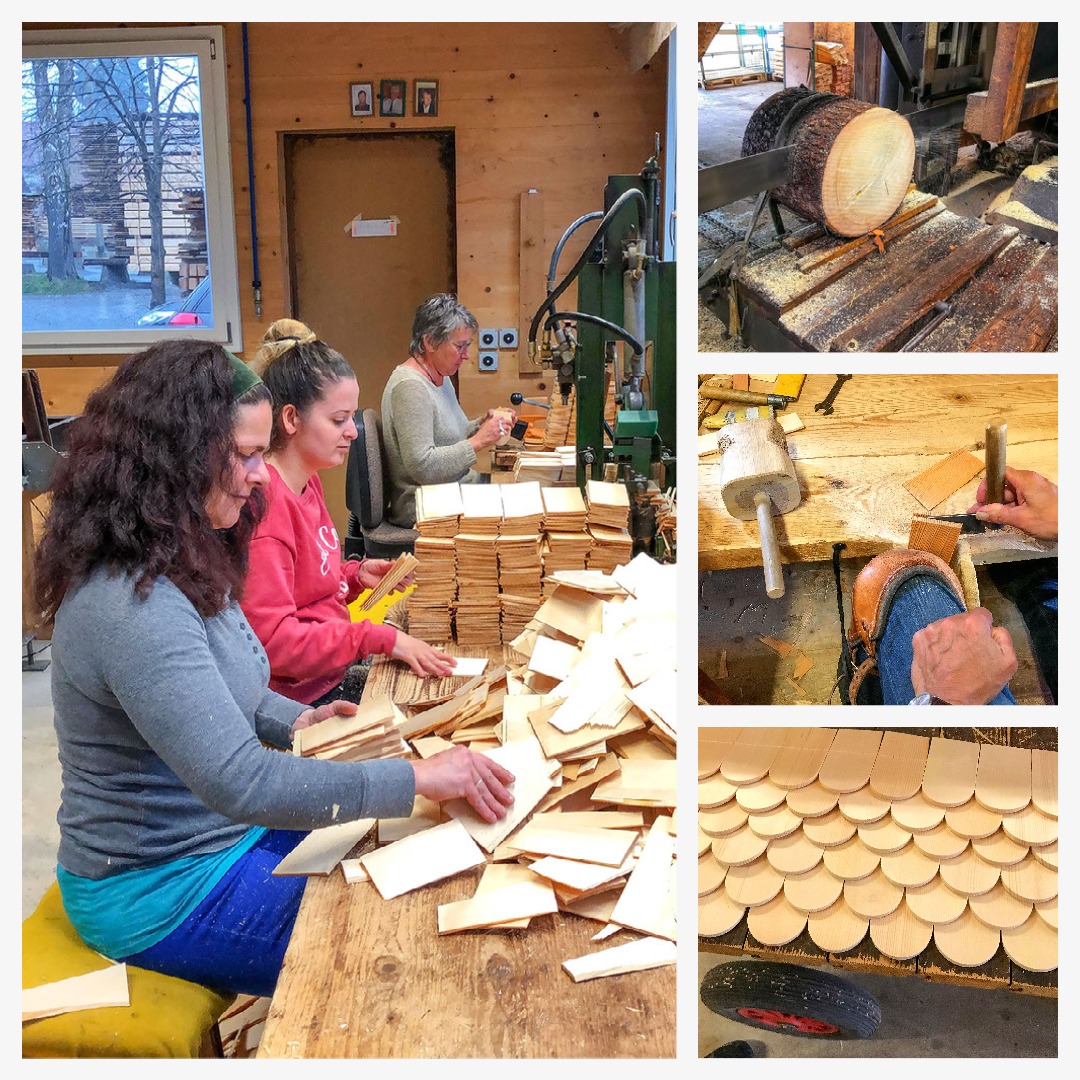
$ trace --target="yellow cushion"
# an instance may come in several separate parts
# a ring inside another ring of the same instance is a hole
[[[205,1035],[233,1000],[233,995],[223,996],[196,984],[128,965],[130,1006],[83,1010],[22,1024],[23,1058],[116,1057],[198,1057]],[[78,935],[64,911],[58,884],[52,883],[33,914],[22,923],[22,987],[29,988],[105,968],[110,962],[86,945]]]

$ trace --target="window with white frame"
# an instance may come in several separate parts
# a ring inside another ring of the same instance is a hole
[[[24,353],[130,352],[162,337],[195,336],[214,340],[234,350],[242,349],[227,116],[227,81],[221,27],[30,31],[23,35],[22,82],[22,320]]]

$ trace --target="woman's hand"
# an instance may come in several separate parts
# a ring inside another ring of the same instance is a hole
[[[995,504],[986,504],[986,479],[979,484],[976,504],[969,508],[967,513],[976,515],[980,520],[1014,526],[1032,537],[1055,541],[1058,536],[1058,509],[1057,486],[1036,472],[1005,467],[1003,502]]]
[[[317,708],[309,708],[300,713],[292,725],[291,734],[295,735],[297,731],[335,716],[354,716],[358,710],[357,704],[344,700],[338,699]]]
[[[363,589],[368,590],[376,588],[382,579],[394,565],[394,560],[364,558],[359,564],[357,572],[357,578]],[[402,591],[412,583],[414,574],[410,573],[396,585],[391,594]]]
[[[393,565],[393,561],[388,559],[379,559],[365,558],[358,563],[357,578],[363,589],[368,590],[374,589]]]
[[[463,746],[457,746],[434,755],[428,759],[411,761],[414,771],[416,792],[438,802],[463,797],[484,821],[492,823],[506,816],[507,808],[514,803],[514,797],[507,787],[516,780],[513,774],[490,759]]]
[[[477,453],[495,446],[501,438],[508,434],[511,426],[504,417],[490,414],[480,427],[468,440]]]
[[[450,674],[454,666],[454,661],[452,657],[419,639],[398,631],[393,649],[390,654],[392,658],[406,663],[418,676],[423,677],[431,675],[442,676]]]

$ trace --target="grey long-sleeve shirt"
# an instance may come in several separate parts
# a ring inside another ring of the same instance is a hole
[[[470,471],[477,459],[476,452],[467,439],[479,429],[481,419],[469,421],[460,407],[451,381],[446,378],[438,388],[421,373],[399,364],[388,380],[381,401],[383,441],[389,475],[389,519],[400,526],[411,527],[415,524],[415,489],[422,485],[473,480],[478,476]]]
[[[159,577],[145,602],[135,595],[132,578],[98,571],[68,593],[56,616],[52,650],[52,690],[62,776],[59,863],[70,872],[94,879],[187,856],[219,851],[238,841],[251,825],[303,830],[370,816],[404,816],[411,812],[415,788],[411,765],[403,760],[345,763],[303,759],[261,745],[289,746],[291,725],[305,707],[268,690],[269,667],[264,650],[235,601],[216,616],[204,619],[171,581]]]

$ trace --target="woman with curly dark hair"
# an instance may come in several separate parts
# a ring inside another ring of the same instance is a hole
[[[355,705],[337,700],[313,710],[268,690],[268,658],[236,603],[260,506],[272,420],[269,392],[244,363],[211,342],[163,341],[123,361],[111,381],[93,394],[72,429],[69,451],[57,469],[50,512],[38,556],[39,599],[46,615],[54,618],[51,677],[63,785],[57,875],[66,911],[85,942],[107,956],[230,992],[271,995],[299,904],[304,879],[272,876],[272,869],[309,829],[364,817],[408,815],[417,792],[438,800],[464,796],[486,821],[504,817],[512,776],[487,758],[460,748],[422,761],[335,762],[300,758],[264,746],[289,747],[293,731],[312,722],[356,711]]]

